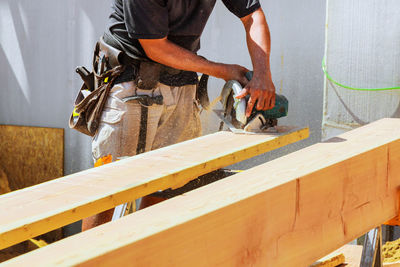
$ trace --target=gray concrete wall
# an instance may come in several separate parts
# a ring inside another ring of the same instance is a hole
[[[400,86],[400,1],[396,0],[329,0],[327,8],[326,55],[327,69],[332,78],[348,86],[366,88],[379,88]],[[400,117],[400,90],[371,92],[348,90],[334,84],[326,79],[325,84],[324,115],[323,120],[323,138],[328,138],[384,117]]]
[[[6,124],[65,128],[65,173],[69,174],[92,166],[90,150],[90,138],[69,129],[67,123],[76,92],[80,85],[79,77],[73,72],[76,65],[90,65],[93,44],[105,29],[109,10],[110,0],[74,0],[62,1],[40,0],[1,0],[0,5],[0,111],[0,124]],[[246,168],[305,146],[319,141],[322,112],[323,78],[320,68],[320,63],[324,49],[325,2],[320,0],[297,1],[287,0],[261,2],[271,28],[272,40],[272,50],[271,61],[273,77],[278,92],[282,93],[288,97],[290,102],[289,116],[281,121],[282,124],[301,125],[310,125],[311,137],[306,141],[257,158],[239,165],[240,168]],[[219,0],[203,36],[201,54],[213,60],[232,63],[239,63],[251,68],[250,61],[245,43],[243,28],[239,20],[228,12]],[[216,132],[218,123],[213,114],[203,114],[204,133]],[[223,85],[223,81],[212,79],[209,84],[211,97],[216,97]]]

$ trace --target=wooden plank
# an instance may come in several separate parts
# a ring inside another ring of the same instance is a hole
[[[309,266],[312,267],[336,267],[340,265],[345,263],[345,257],[343,253],[334,251],[336,252],[331,253],[328,255],[320,259],[316,262]]]
[[[384,263],[383,266],[386,267],[400,267],[400,262],[395,262],[391,263]]]
[[[322,261],[323,259],[326,260],[326,265],[321,265],[324,266],[328,266],[349,267],[360,267],[361,258],[363,246],[359,245],[349,245],[347,244],[345,245],[319,260],[317,263]],[[343,255],[344,257],[344,263],[342,264],[338,264],[334,265],[336,264],[328,261],[331,259],[337,258],[338,255]],[[321,266],[314,263],[314,264],[309,267]]]
[[[44,266],[64,266],[77,265],[84,266],[133,264],[140,266],[308,266],[320,258],[396,215],[398,208],[398,189],[400,185],[400,119],[384,119],[344,134],[327,142],[314,145],[243,172],[132,214],[114,222],[106,224],[6,262],[5,266],[19,266],[33,262],[39,262]]]
[[[10,193],[0,197],[0,214],[8,214],[0,219],[0,249],[81,219],[159,190],[180,186],[198,176],[286,145],[307,138],[309,133],[308,128],[298,129],[289,129],[281,126],[279,134],[259,135],[236,135],[229,132],[220,132],[143,154],[65,177],[20,191]]]
[[[342,266],[339,267],[358,267],[360,266],[362,251],[362,246],[360,245],[344,245],[344,246],[338,249],[337,252],[340,252],[344,254],[345,258],[345,264]]]
[[[344,254],[340,252],[336,252],[336,251],[322,258],[310,265],[310,267],[335,267],[340,265],[344,263],[345,261]]]
[[[11,190],[19,189],[48,181],[63,176],[64,152],[64,129],[21,126],[0,125],[0,166],[3,170],[8,178],[8,182]]]

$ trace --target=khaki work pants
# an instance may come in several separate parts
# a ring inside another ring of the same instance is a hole
[[[111,90],[103,112],[98,130],[92,141],[92,155],[95,162],[107,157],[111,162],[127,156],[132,156],[136,154],[139,136],[141,116],[141,105],[136,99],[124,103],[123,98],[139,95],[146,95],[153,96],[162,95],[163,99],[163,105],[154,104],[148,107],[148,113],[145,152],[201,136],[201,125],[199,115],[199,109],[195,99],[196,91],[196,85],[188,85],[180,87],[172,87],[159,83],[155,89],[151,90],[143,90],[136,88],[134,82],[125,82],[114,86]]]

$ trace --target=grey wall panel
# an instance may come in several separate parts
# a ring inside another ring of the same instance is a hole
[[[92,50],[95,41],[104,30],[109,11],[110,1],[89,0],[81,1],[72,0],[62,1],[40,0],[36,1],[22,0],[2,1],[0,3],[0,80],[0,123],[7,124],[65,128],[65,174],[72,173],[92,166],[90,151],[90,138],[68,129],[68,120],[74,98],[80,83],[78,77],[74,72],[74,67],[80,64],[90,65]]]
[[[400,2],[396,0],[354,0],[350,1],[342,0],[329,0],[327,8],[327,31],[326,58],[328,71],[333,78],[348,86],[366,88],[376,88],[400,86],[400,27]],[[361,92],[344,89],[326,79],[325,90],[323,128],[323,138],[328,138],[342,132],[384,117],[400,117],[400,91]]]

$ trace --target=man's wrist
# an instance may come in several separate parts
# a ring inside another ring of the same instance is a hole
[[[253,77],[254,79],[258,79],[266,81],[268,81],[272,80],[272,75],[270,69],[267,69],[262,71],[256,70],[254,70],[253,73]]]
[[[228,65],[226,64],[209,61],[209,68],[204,72],[209,72],[206,74],[208,74],[217,78],[226,79],[228,76],[229,78],[229,72]]]

